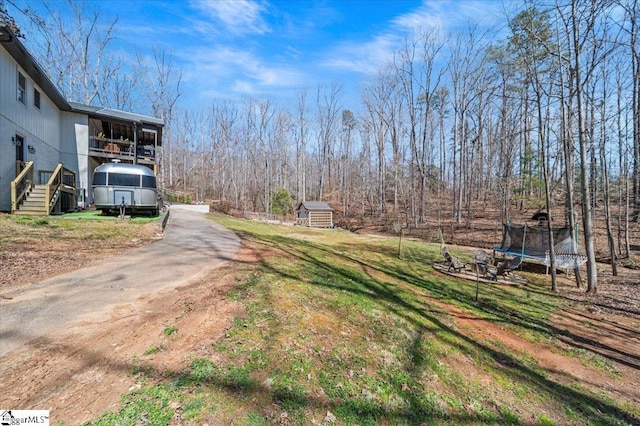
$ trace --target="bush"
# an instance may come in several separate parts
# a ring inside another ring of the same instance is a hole
[[[232,207],[231,203],[225,200],[221,200],[210,205],[210,209],[217,212],[225,214],[229,214],[232,209]]]
[[[292,209],[292,198],[286,189],[280,188],[272,195],[271,206],[271,213],[276,215],[285,216],[290,216]]]

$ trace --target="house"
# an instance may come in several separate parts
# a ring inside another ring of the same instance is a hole
[[[163,120],[133,113],[69,102],[65,99],[25,47],[10,29],[0,26],[0,211],[9,211],[13,213],[46,215],[55,212],[71,210],[89,205],[92,201],[91,185],[93,170],[101,164],[115,160],[125,163],[143,164],[158,172],[158,149],[162,144]]]
[[[297,217],[296,224],[311,227],[333,228],[333,211],[329,205],[325,202],[317,201],[303,201],[296,207]]]

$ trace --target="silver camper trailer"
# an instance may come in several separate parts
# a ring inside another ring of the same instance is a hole
[[[116,163],[106,163],[97,167],[94,171],[92,185],[94,202],[96,209],[102,210],[105,214],[142,213],[157,215],[160,208],[155,175],[150,168],[139,165]]]

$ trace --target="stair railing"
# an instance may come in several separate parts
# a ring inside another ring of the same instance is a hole
[[[64,185],[67,189],[71,189],[75,195],[76,183],[76,173],[70,169],[64,168],[63,167],[62,185]]]
[[[11,212],[14,213],[25,198],[34,185],[34,163],[32,161],[25,163],[25,164],[22,170],[11,183]]]
[[[59,163],[55,170],[52,172],[51,176],[46,184],[45,201],[47,204],[47,214],[51,212],[59,194],[59,190],[62,180],[62,171],[63,167],[62,163]]]
[[[64,167],[62,163],[59,163],[55,170],[51,174],[50,178],[46,184],[46,190],[45,199],[48,203],[47,208],[49,213],[52,211],[60,195],[61,187],[64,187],[65,191],[71,193],[75,196],[75,190],[76,174],[71,170]]]

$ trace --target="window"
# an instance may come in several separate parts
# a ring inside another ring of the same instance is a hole
[[[95,172],[93,178],[93,185],[106,185],[107,179],[107,173],[105,172]]]
[[[18,87],[17,100],[23,104],[26,105],[26,79],[24,75],[20,72],[18,70]]]
[[[147,188],[156,188],[156,180],[155,176],[150,176],[142,175],[142,187]]]
[[[34,105],[39,111],[41,107],[40,93],[35,87],[34,90]]]
[[[108,178],[108,185],[119,186],[128,186],[139,187],[141,182],[140,175],[134,175],[119,173],[109,173]]]

